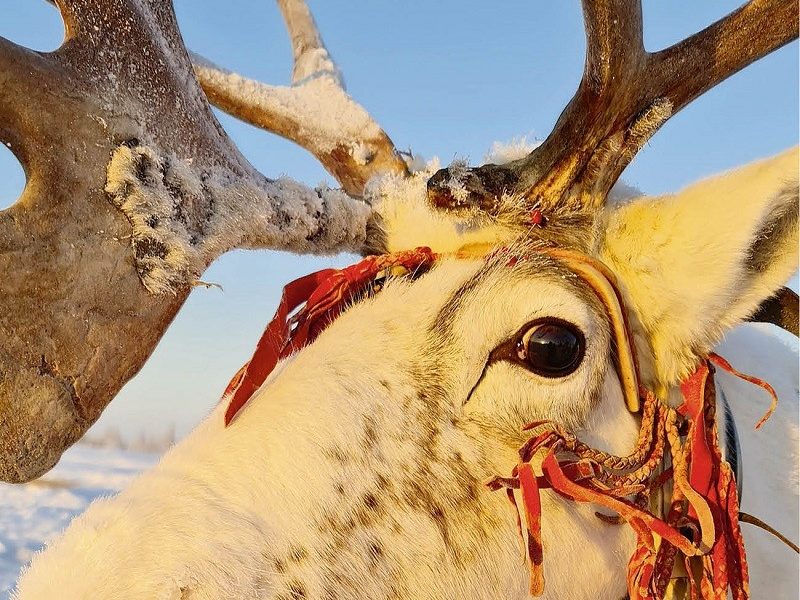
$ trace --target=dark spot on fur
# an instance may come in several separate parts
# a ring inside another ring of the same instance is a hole
[[[286,571],[286,564],[283,560],[275,558],[273,562],[274,562],[274,568],[276,573],[280,574],[284,574]]]
[[[364,494],[363,503],[367,509],[373,511],[377,511],[379,507],[379,503],[377,498],[371,493]]]
[[[383,548],[379,541],[373,540],[368,543],[367,548],[367,552],[369,560],[371,566],[374,567],[384,560],[384,553]]]
[[[155,215],[150,215],[146,220],[147,225],[152,228],[156,228],[158,225],[160,221],[159,217]]]
[[[306,592],[304,584],[300,581],[296,579],[289,582],[288,587],[288,593],[280,594],[277,598],[277,600],[302,600],[306,598]]]
[[[444,512],[440,506],[433,504],[430,510],[430,515],[433,520],[441,530],[445,531],[447,526],[445,517]]]
[[[364,419],[364,429],[363,433],[364,443],[364,447],[369,450],[373,449],[377,444],[378,437],[376,424],[373,416],[366,416]]]
[[[330,532],[336,532],[337,519],[329,510],[325,509],[320,518],[317,519],[317,528],[320,533],[327,536]]]
[[[324,449],[325,456],[338,463],[343,465],[348,464],[351,460],[351,456],[346,453],[340,446],[334,446],[329,448]]]
[[[392,390],[391,389],[391,387],[390,382],[384,379],[381,379],[379,382],[382,387],[388,391]]]
[[[376,476],[376,486],[381,492],[385,492],[391,487],[391,483],[389,479],[379,472]]]

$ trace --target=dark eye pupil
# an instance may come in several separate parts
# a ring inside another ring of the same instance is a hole
[[[575,370],[580,362],[583,352],[583,340],[576,331],[558,323],[543,323],[534,326],[521,338],[518,350],[519,358],[535,373],[549,377],[565,376]]]

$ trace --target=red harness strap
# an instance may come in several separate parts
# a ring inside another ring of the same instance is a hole
[[[279,360],[287,357],[310,343],[339,315],[346,303],[365,291],[381,272],[397,268],[407,271],[413,271],[430,266],[437,257],[428,247],[420,247],[413,250],[378,256],[370,256],[358,263],[340,270],[326,269],[305,276],[286,285],[277,310],[258,342],[252,358],[239,369],[226,388],[221,401],[229,401],[225,416],[225,426],[229,425],[236,415],[273,370]]]

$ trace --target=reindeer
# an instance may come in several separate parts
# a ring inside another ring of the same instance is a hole
[[[526,598],[533,579],[520,556],[516,519],[504,496],[484,484],[518,465],[528,423],[545,420],[608,453],[625,456],[635,444],[645,418],[636,383],[666,411],[678,403],[679,387],[734,326],[752,317],[796,326],[796,298],[780,287],[797,268],[798,149],[693,185],[676,195],[607,203],[612,187],[631,158],[671,115],[724,78],[797,37],[797,4],[781,0],[755,0],[673,47],[652,53],[643,49],[641,4],[636,0],[583,1],[588,51],[583,80],[549,137],[533,151],[507,164],[413,171],[383,130],[348,96],[303,0],[279,0],[294,48],[293,87],[283,89],[248,80],[186,52],[169,2],[161,0],[57,0],[66,25],[66,41],[55,53],[35,53],[0,38],[0,140],[9,144],[26,168],[28,183],[20,202],[1,214],[3,272],[24,263],[28,277],[3,282],[2,359],[2,406],[2,477],[16,482],[33,478],[50,468],[142,364],[206,265],[233,247],[262,247],[321,253],[349,250],[375,255],[427,246],[401,275],[387,267],[336,305],[341,314],[320,324],[305,345],[289,346],[235,407],[248,369],[204,422],[120,495],[97,501],[34,560],[19,581],[15,598]],[[756,389],[722,372],[717,384],[740,429],[744,506],[787,535],[797,538],[797,358],[760,329],[736,332],[723,348],[733,361],[780,363],[781,378],[771,380],[783,402],[762,430],[751,431],[761,412]],[[589,505],[541,491],[546,598],[620,599],[629,592],[625,568],[637,542],[631,530]],[[342,190],[316,190],[261,175],[239,153],[210,113],[208,101],[249,122],[289,138],[311,151],[341,183]],[[745,528],[755,598],[787,598],[797,594],[796,557],[764,532]],[[720,425],[722,447],[734,438]],[[599,283],[581,274],[601,271]],[[286,300],[283,317],[298,303]]]

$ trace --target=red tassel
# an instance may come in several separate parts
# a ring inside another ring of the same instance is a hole
[[[731,366],[729,362],[719,355],[713,353],[709,355],[709,359],[718,366],[737,377],[748,382],[758,386],[765,390],[771,396],[771,403],[769,408],[756,425],[755,428],[758,429],[771,417],[777,407],[778,399],[777,395],[774,389],[770,384],[759,378],[742,373]]]
[[[543,550],[541,534],[541,505],[537,478],[530,463],[523,463],[518,466],[518,473],[523,504],[526,516],[528,544],[527,544],[531,575],[530,580],[530,594],[537,597],[542,595],[544,591],[543,562]]]
[[[556,425],[541,421],[526,429],[546,427],[545,431],[534,436],[519,449],[523,462],[516,466],[510,478],[494,478],[490,484],[491,489],[520,487],[528,532],[528,555],[531,571],[531,594],[538,596],[544,592],[540,489],[551,488],[569,501],[594,503],[617,513],[633,528],[637,537],[637,547],[628,564],[628,589],[631,600],[663,600],[675,562],[681,555],[686,562],[691,598],[699,600],[726,600],[729,589],[735,600],[747,600],[749,596],[748,574],[743,542],[738,520],[739,509],[735,482],[729,465],[722,460],[715,420],[715,394],[710,364],[704,361],[680,386],[684,401],[677,411],[689,426],[685,441],[668,436],[664,420],[650,443],[652,451],[666,435],[671,442],[676,460],[681,460],[684,467],[651,472],[640,485],[630,481],[614,488],[605,481],[613,481],[614,467],[602,467],[603,455],[586,447]],[[667,518],[660,518],[647,509],[647,494],[660,488],[667,479],[673,481],[673,497]],[[529,461],[541,450],[547,450],[541,466],[543,475],[537,478]],[[630,500],[643,490],[647,491],[640,501]],[[685,538],[686,525],[695,539]],[[651,395],[644,402],[660,402]],[[559,457],[570,453],[578,458]]]

